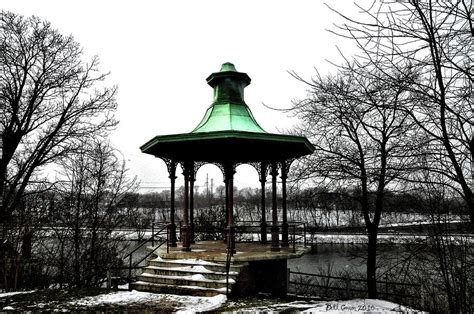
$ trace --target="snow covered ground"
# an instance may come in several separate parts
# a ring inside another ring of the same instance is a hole
[[[312,313],[416,313],[420,313],[421,312],[411,308],[387,301],[370,299],[353,299],[355,300],[335,301],[297,301],[285,303],[277,303],[246,307],[245,302],[234,301],[236,302],[228,302],[227,305],[231,311],[239,307],[238,312],[266,313],[289,312]]]
[[[160,294],[136,291],[116,291],[108,293],[74,299],[63,303],[54,302],[43,302],[27,305],[28,310],[42,310],[67,311],[73,309],[85,310],[103,307],[109,309],[120,308],[139,305],[144,306],[152,306],[159,309],[161,305],[180,313],[189,313],[210,311],[215,310],[222,306],[227,300],[226,296],[221,294],[213,297],[201,297]],[[25,308],[16,308],[16,302],[4,304],[0,308],[0,312],[5,311],[17,311]],[[11,293],[0,293],[0,299],[7,298],[20,293],[32,293],[36,291],[27,291],[29,292]]]
[[[176,308],[177,312],[199,312],[215,310],[221,306],[226,300],[226,295],[219,295],[212,297],[201,297],[183,296],[143,292],[132,290],[134,291],[120,291],[92,297],[86,297],[81,299],[70,301],[69,304],[81,308],[93,307],[101,305],[124,305],[132,303],[169,303],[176,304]]]
[[[340,301],[322,302],[309,309],[302,312],[305,313],[316,313],[320,312],[325,313],[342,313],[346,312],[355,313],[359,312],[362,313],[403,313],[416,312],[415,310],[410,308],[387,301],[382,300],[366,299],[354,299],[356,300]]]
[[[219,295],[212,297],[200,297],[184,296],[133,291],[116,291],[108,293],[73,299],[63,303],[53,302],[45,302],[29,305],[28,310],[52,310],[59,311],[96,309],[102,307],[112,310],[116,307],[121,308],[137,305],[153,306],[159,309],[161,305],[180,313],[192,313],[210,311],[218,311],[223,308],[227,311],[262,313],[288,311],[306,313],[405,313],[420,312],[413,309],[387,301],[380,300],[360,299],[341,301],[304,301],[280,302],[270,299],[254,299],[250,301],[245,299],[241,300],[227,301],[226,295]],[[16,311],[22,309],[16,307],[16,303],[4,304],[0,307],[0,311]],[[23,293],[32,293],[36,291],[25,291],[27,292],[0,293],[0,300],[6,298]]]

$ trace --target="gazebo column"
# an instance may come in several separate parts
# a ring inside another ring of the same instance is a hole
[[[233,254],[236,252],[235,247],[235,227],[233,217],[233,182],[235,171],[235,167],[234,163],[230,162],[224,165],[224,172],[226,184],[226,188],[227,194],[226,192],[227,224],[227,229],[226,227],[227,235],[227,250]]]
[[[190,168],[190,164],[187,162],[183,164],[184,188],[184,197],[183,220],[183,224],[181,229],[182,245],[182,251],[191,251],[190,242],[190,238],[189,215],[189,189],[190,173],[191,169]]]
[[[277,209],[277,177],[278,173],[277,164],[273,161],[271,165],[272,187],[272,225],[271,230],[272,238],[271,247],[271,251],[280,251],[279,238],[278,216]]]
[[[170,183],[170,190],[171,188],[170,195],[170,224],[168,225],[169,243],[169,247],[177,247],[176,239],[176,235],[175,212],[175,190],[176,170],[176,161],[172,160],[164,160],[167,166],[169,175]]]
[[[193,244],[195,243],[194,224],[194,183],[196,179],[195,176],[195,165],[193,161],[190,165],[189,178],[189,211],[190,225],[189,223],[190,231],[190,243]]]
[[[284,247],[289,247],[288,236],[287,210],[287,192],[286,187],[287,189],[286,183],[288,171],[289,166],[286,161],[282,161],[281,166],[282,191],[282,237],[281,246]]]
[[[266,214],[265,193],[265,187],[267,171],[267,164],[263,162],[262,162],[260,166],[260,171],[261,193],[261,225],[260,223],[261,229],[261,243],[267,244],[267,231]]]
[[[227,225],[228,209],[229,201],[228,203],[229,198],[228,191],[228,181],[225,172],[225,168],[223,171],[224,178],[225,194],[225,198],[224,211],[225,209],[224,216],[224,221],[223,226],[224,224],[223,233],[223,239],[224,243],[227,243]]]

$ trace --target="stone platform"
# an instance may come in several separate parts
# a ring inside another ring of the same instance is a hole
[[[270,244],[262,244],[255,242],[250,243],[236,243],[236,253],[232,256],[232,261],[238,263],[256,261],[276,260],[298,258],[310,251],[310,247],[305,247],[301,245],[297,245],[295,248],[295,253],[293,253],[293,246],[281,248],[280,252],[275,252],[270,250]],[[200,259],[208,261],[221,262],[226,262],[227,254],[227,245],[222,241],[199,241],[192,245],[192,250],[188,252],[182,251],[182,246],[172,247],[169,248],[169,253],[166,253],[166,247],[157,250],[157,255],[165,259]],[[149,249],[153,249],[151,246]]]
[[[222,241],[200,241],[192,245],[192,251],[184,252],[181,247],[170,247],[168,253],[166,247],[161,247],[154,252],[159,257],[148,261],[143,273],[131,287],[138,290],[165,293],[192,295],[202,295],[211,296],[216,294],[229,292],[229,296],[239,296],[254,295],[258,292],[268,293],[274,296],[284,296],[287,292],[287,259],[300,257],[311,249],[307,247],[297,245],[293,253],[293,247],[282,248],[280,252],[270,251],[270,245],[255,243],[236,243],[236,252],[231,258],[229,271],[230,279],[226,278],[226,263],[227,255],[226,244]],[[147,249],[154,250],[153,246]]]

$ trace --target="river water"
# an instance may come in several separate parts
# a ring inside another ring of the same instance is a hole
[[[320,244],[310,253],[306,254],[299,258],[288,260],[288,268],[292,271],[311,273],[327,272],[329,266],[333,272],[338,272],[347,270],[360,271],[365,271],[365,261],[363,257],[365,253],[366,247],[362,245],[334,244]]]
[[[309,273],[321,273],[326,274],[330,273],[334,274],[349,273],[365,274],[366,270],[366,266],[367,246],[363,244],[318,244],[312,252],[304,255],[300,258],[288,260],[288,267],[291,271],[295,271]],[[425,254],[418,250],[413,250],[413,246],[402,244],[378,244],[377,255],[378,274],[387,271],[394,272],[402,268],[406,271],[410,266],[409,259],[415,254]]]

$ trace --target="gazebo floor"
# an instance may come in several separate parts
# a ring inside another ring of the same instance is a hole
[[[263,261],[298,258],[310,251],[311,247],[306,247],[302,245],[296,245],[294,254],[293,251],[293,246],[287,247],[281,247],[280,251],[271,251],[271,243],[263,244],[256,242],[251,243],[235,243],[236,254],[235,252],[232,257],[232,262],[244,262]],[[227,245],[221,240],[217,241],[198,241],[191,245],[191,251],[183,251],[180,244],[176,247],[169,247],[169,253],[167,253],[166,247],[160,247],[155,253],[163,259],[198,259],[208,261],[221,262],[225,262],[227,258]],[[148,248],[152,250],[153,246]]]

